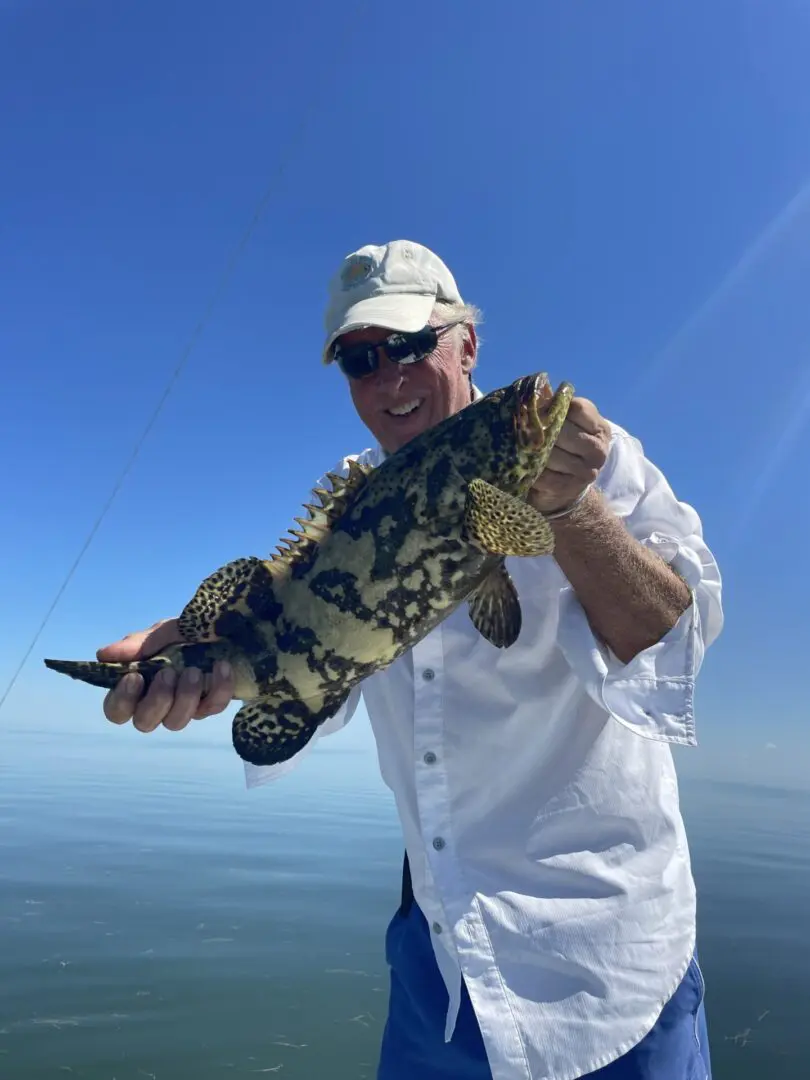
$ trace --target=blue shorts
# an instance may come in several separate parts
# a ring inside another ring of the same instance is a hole
[[[492,1080],[484,1045],[468,994],[462,979],[462,998],[454,1034],[449,1044],[443,1040],[448,996],[434,957],[429,926],[415,901],[395,914],[386,933],[386,956],[390,970],[389,1013],[383,1036],[377,1080]],[[677,990],[665,1006],[652,1030],[633,1048],[617,1060],[587,1076],[587,1080],[712,1080],[703,996],[703,981],[695,958]]]

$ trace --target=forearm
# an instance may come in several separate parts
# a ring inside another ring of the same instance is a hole
[[[567,517],[549,522],[555,534],[555,559],[576,593],[594,631],[623,663],[657,642],[674,626],[691,601],[690,589],[668,564],[630,535],[621,521],[607,507],[598,491],[591,489],[581,505]]]

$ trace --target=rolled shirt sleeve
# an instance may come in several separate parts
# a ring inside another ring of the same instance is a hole
[[[660,470],[646,458],[638,440],[614,424],[609,457],[596,483],[611,510],[622,519],[630,534],[672,566],[690,588],[691,603],[665,637],[624,664],[606,645],[597,639],[571,586],[565,586],[560,607],[559,646],[589,693],[614,719],[645,738],[685,745],[697,745],[693,691],[706,649],[722,630],[721,578],[718,566],[703,538],[701,522],[694,508],[678,500]]]

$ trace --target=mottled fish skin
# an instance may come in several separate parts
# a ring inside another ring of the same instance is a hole
[[[148,684],[163,666],[196,667],[209,676],[216,659],[230,659],[236,676],[235,698],[245,702],[233,720],[233,746],[243,759],[261,766],[286,760],[307,743],[319,725],[335,713],[357,683],[388,666],[467,600],[476,626],[497,646],[509,646],[519,631],[520,605],[502,561],[506,554],[550,554],[554,541],[548,524],[525,501],[530,488],[542,472],[569,407],[574,388],[563,382],[542,422],[538,413],[550,394],[545,374],[527,376],[490,393],[419,436],[373,469],[351,462],[348,478],[329,475],[334,490],[315,489],[322,506],[309,506],[310,517],[297,519],[302,526],[271,559],[246,558],[227,564],[204,581],[178,620],[186,644],[169,647],[161,656],[125,665],[85,661],[44,661],[48,667],[97,686],[113,687],[127,670],[141,672]]]

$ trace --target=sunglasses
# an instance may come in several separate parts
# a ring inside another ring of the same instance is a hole
[[[441,335],[458,323],[450,323],[438,327],[428,326],[416,332],[395,332],[379,342],[359,342],[348,345],[336,342],[332,348],[332,354],[341,371],[350,379],[363,379],[374,373],[379,368],[379,350],[383,348],[387,357],[393,363],[407,365],[416,363],[427,357],[436,347]]]

